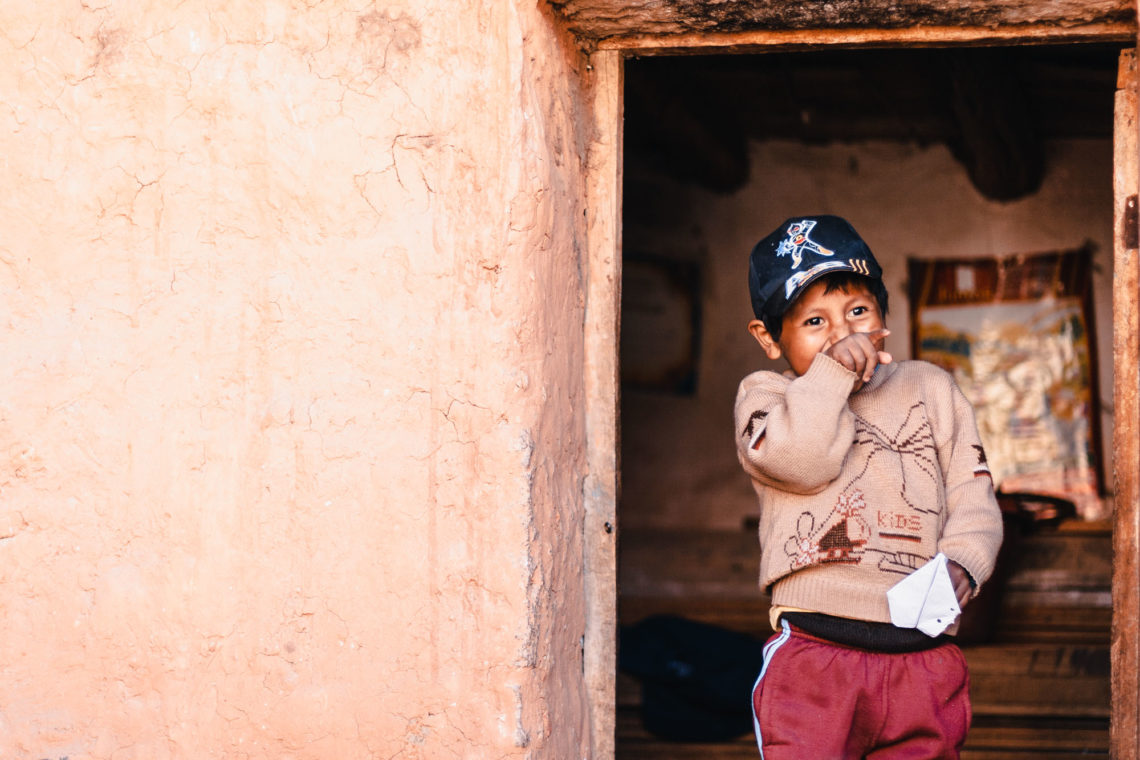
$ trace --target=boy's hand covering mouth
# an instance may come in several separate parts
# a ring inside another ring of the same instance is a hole
[[[885,337],[891,333],[888,329],[883,328],[867,333],[853,333],[841,339],[827,349],[824,353],[858,376],[852,392],[859,390],[865,383],[869,382],[879,364],[887,364],[893,362],[893,357],[883,349]]]

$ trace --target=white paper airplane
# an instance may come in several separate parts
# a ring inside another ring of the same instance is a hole
[[[891,588],[887,594],[892,623],[898,627],[915,628],[932,637],[939,635],[956,620],[961,612],[948,571],[946,556],[940,552],[935,557]]]

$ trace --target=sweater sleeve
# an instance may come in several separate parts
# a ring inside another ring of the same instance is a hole
[[[821,354],[816,356],[805,375],[792,379],[770,372],[758,372],[748,376],[739,387],[735,407],[737,453],[742,465],[752,478],[785,491],[804,494],[818,492],[838,476],[854,439],[854,416],[847,404],[856,376],[837,362]]]
[[[939,550],[966,570],[976,585],[975,594],[992,573],[1003,535],[1002,516],[995,497],[993,481],[978,433],[972,407],[956,384],[948,378],[951,387],[950,426],[948,439],[939,442],[940,458],[946,484],[947,514],[939,542]]]

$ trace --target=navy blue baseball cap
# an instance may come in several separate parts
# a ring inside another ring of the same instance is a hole
[[[770,328],[778,329],[784,314],[796,297],[814,281],[827,274],[847,272],[881,281],[882,270],[869,248],[849,222],[837,215],[791,217],[753,247],[749,262],[749,288],[754,314]]]

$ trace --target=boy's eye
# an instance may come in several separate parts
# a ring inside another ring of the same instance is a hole
[[[868,307],[864,306],[857,306],[852,309],[852,315],[856,316],[860,316],[868,312]]]
[[[822,318],[818,317],[811,317],[804,321],[805,326],[818,326],[822,324]]]

